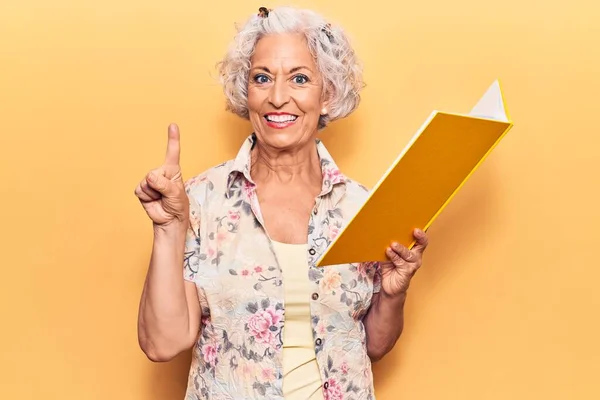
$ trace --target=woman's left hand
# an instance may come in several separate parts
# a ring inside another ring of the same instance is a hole
[[[391,247],[386,250],[386,254],[390,261],[381,263],[380,266],[382,290],[386,296],[395,297],[406,293],[412,278],[421,265],[423,254],[428,244],[428,238],[426,233],[421,230],[417,229],[414,232],[416,243],[411,250],[397,243],[392,243]]]

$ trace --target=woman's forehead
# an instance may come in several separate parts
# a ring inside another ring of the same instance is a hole
[[[273,34],[262,37],[257,43],[251,60],[252,68],[265,68],[273,73],[280,70],[287,71],[303,67],[315,72],[316,68],[315,61],[307,45],[305,38],[300,34]]]

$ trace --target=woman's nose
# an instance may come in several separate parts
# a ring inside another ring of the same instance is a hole
[[[285,81],[277,80],[279,81],[275,81],[270,90],[269,95],[269,102],[276,108],[280,108],[289,102],[290,98],[290,94],[287,86]]]

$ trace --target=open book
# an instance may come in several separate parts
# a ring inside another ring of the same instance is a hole
[[[394,240],[410,248],[414,246],[413,232],[415,228],[428,229],[452,198],[505,135],[513,126],[505,106],[499,82],[495,81],[468,115],[434,111],[416,133],[371,191],[365,203],[343,229],[316,264],[320,266],[386,260],[385,250]]]

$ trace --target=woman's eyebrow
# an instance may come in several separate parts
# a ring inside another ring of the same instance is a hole
[[[298,66],[291,69],[290,68],[289,74],[291,74],[299,71],[304,69],[310,72],[313,72],[309,67],[305,66]],[[255,66],[257,67],[253,67],[252,70],[260,70],[270,74],[271,72],[268,67],[264,66]]]
[[[290,73],[298,72],[300,70],[305,69],[309,71],[310,72],[314,72],[311,69],[305,66],[297,66],[299,67],[295,67],[290,70]]]

